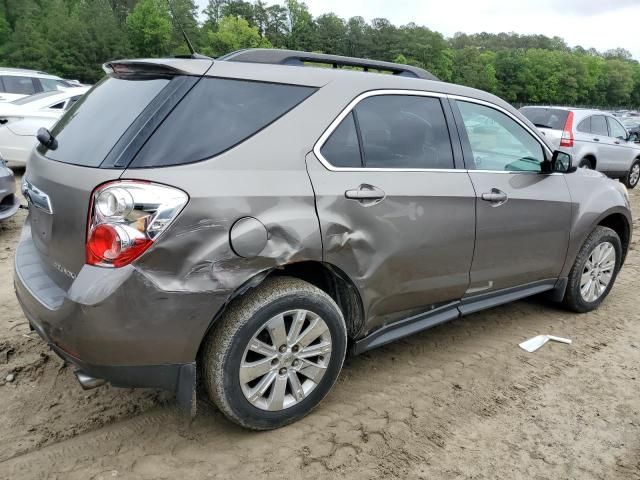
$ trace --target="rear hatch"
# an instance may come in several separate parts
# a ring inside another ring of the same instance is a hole
[[[545,136],[555,149],[559,148],[567,120],[569,116],[569,111],[564,109],[547,107],[523,107],[520,111],[524,116],[536,126],[541,133]]]
[[[33,152],[30,158],[23,188],[29,201],[29,213],[27,227],[31,227],[31,239],[44,268],[58,286],[66,291],[85,262],[85,245],[91,194],[95,187],[105,182],[118,179],[130,161],[166,116],[197,82],[212,64],[211,60],[178,60],[179,65],[188,64],[189,71],[180,70],[170,61],[163,63],[133,61],[110,64],[111,73],[84,96],[64,115],[51,132],[57,143],[57,149],[45,148],[42,144]]]

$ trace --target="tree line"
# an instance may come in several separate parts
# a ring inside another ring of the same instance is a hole
[[[332,13],[313,17],[304,3],[298,0],[287,0],[280,4],[266,5],[262,0],[210,0],[201,13],[193,0],[99,0],[0,0],[0,65],[31,68],[90,83],[97,81],[102,75],[101,64],[110,59],[133,57],[155,57],[189,53],[180,30],[185,31],[199,53],[216,57],[237,49],[253,47],[282,48],[329,53],[404,63],[425,68],[444,80],[479,88],[496,94],[513,103],[628,106],[640,106],[640,64],[623,48],[602,52],[581,47],[570,48],[562,38],[510,33],[492,34],[457,34],[452,38],[414,23],[398,26],[381,17],[367,23],[361,16],[344,19]]]

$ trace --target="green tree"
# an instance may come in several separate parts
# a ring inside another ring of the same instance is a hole
[[[165,0],[140,0],[126,19],[132,51],[138,56],[144,57],[151,56],[162,56],[168,54],[172,38],[173,28],[168,6]]]
[[[228,17],[220,18],[217,30],[208,32],[208,43],[203,52],[213,56],[220,56],[233,51],[245,48],[270,48],[271,46],[268,40],[259,34],[257,27],[251,27],[243,17]]]

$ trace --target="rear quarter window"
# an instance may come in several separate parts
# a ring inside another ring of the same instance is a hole
[[[318,89],[311,87],[238,80],[205,77],[192,89],[168,116],[137,155],[130,166],[134,168],[157,167],[192,163],[213,157],[241,143],[276,120],[303,101]]]
[[[88,93],[79,99],[54,127],[52,133],[58,142],[58,149],[48,150],[39,145],[39,150],[52,160],[84,166],[98,167],[123,134],[151,101],[170,83],[168,79],[129,80],[106,77]]]

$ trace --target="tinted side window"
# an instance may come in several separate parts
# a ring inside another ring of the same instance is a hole
[[[311,95],[317,89],[311,87],[218,78],[202,78],[167,117],[135,158],[131,167],[142,167],[163,166],[190,163],[210,158],[223,152],[244,141],[276,120]]]
[[[519,124],[508,116],[497,110],[486,106],[468,102],[458,101],[458,105],[463,121],[475,163],[476,169],[499,171],[541,171],[541,165],[545,158],[542,146],[532,135]]]
[[[583,133],[591,133],[591,117],[587,117],[587,118],[583,120],[579,123],[577,127],[577,131]]]
[[[615,138],[626,139],[627,137],[627,132],[618,121],[610,117],[607,117],[608,125],[609,123],[610,136]]]
[[[16,94],[31,95],[35,93],[35,87],[31,78],[30,77],[12,76],[2,76],[3,81],[6,93]]]
[[[77,96],[71,97],[68,101],[66,106],[65,109],[65,110],[69,110],[81,97],[81,95],[79,95]]]
[[[591,133],[598,135],[607,136],[609,135],[606,121],[605,117],[601,115],[596,115],[591,117]]]
[[[365,166],[372,168],[402,168],[453,169],[453,155],[447,126],[439,98],[404,95],[382,95],[366,98],[356,106],[355,113],[361,133]]]
[[[98,167],[118,140],[145,108],[169,83],[169,79],[128,80],[109,77],[105,77],[97,86],[75,103],[74,108],[67,111],[51,131],[58,141],[58,149],[43,152],[48,158],[62,162],[94,167]]]
[[[350,112],[348,116],[343,119],[339,126],[335,129],[331,135],[321,148],[321,154],[328,162],[337,167],[362,167],[361,156],[356,127],[353,112]]]

